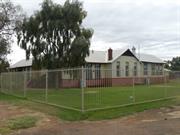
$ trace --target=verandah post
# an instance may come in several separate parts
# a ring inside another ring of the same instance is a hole
[[[82,65],[81,72],[81,110],[84,114],[84,69]]]

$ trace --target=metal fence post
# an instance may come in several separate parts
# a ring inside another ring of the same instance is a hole
[[[133,74],[133,100],[134,104],[136,99],[135,98],[135,76]]]
[[[166,74],[164,74],[164,85],[165,85],[164,89],[165,87],[164,92],[164,98],[168,97],[167,96],[167,84],[166,86],[167,83]]]
[[[12,85],[13,81],[12,83],[12,72],[9,73],[10,77],[10,88],[9,93],[10,91],[9,95],[10,93],[13,94]]]
[[[83,65],[81,69],[82,71],[81,76],[82,74],[81,79],[81,111],[84,112],[84,70]]]
[[[26,93],[27,89],[26,88],[27,76],[27,71],[25,71],[24,74],[24,97],[26,97]]]
[[[45,96],[45,101],[48,102],[48,70],[46,70],[46,83]]]
[[[0,91],[2,92],[3,91],[2,88],[2,74],[1,72],[0,77],[1,88]]]

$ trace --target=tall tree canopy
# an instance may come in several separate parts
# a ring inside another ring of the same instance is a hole
[[[85,19],[87,12],[83,8],[82,2],[76,1],[72,1],[68,0],[62,5],[54,3],[50,0],[45,0],[41,5],[41,9],[35,13],[29,18],[25,18],[22,24],[17,31],[18,39],[18,43],[26,52],[26,57],[28,60],[32,53],[33,59],[33,69],[39,69],[43,68],[50,69],[66,67],[75,67],[83,65],[85,62],[85,57],[89,54],[90,40],[93,33],[92,29],[87,29],[82,26],[83,19]]]
[[[180,57],[175,57],[171,60],[166,62],[165,68],[176,71],[180,71]]]
[[[7,60],[7,56],[10,52],[10,43],[12,42],[11,38],[14,33],[15,29],[16,29],[16,25],[20,22],[23,16],[22,11],[20,6],[16,6],[11,2],[8,0],[0,0],[0,72],[5,71],[9,64]]]
[[[171,60],[167,61],[166,62],[165,68],[176,71],[180,71],[180,57],[175,57]]]

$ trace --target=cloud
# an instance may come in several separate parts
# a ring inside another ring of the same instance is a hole
[[[167,5],[165,4],[155,4],[151,3],[150,5],[144,4],[138,4],[134,3],[134,4],[121,3],[113,2],[109,5],[109,3],[103,3],[102,7],[100,2],[97,3],[93,3],[88,9],[88,16],[84,23],[85,26],[91,26],[95,31],[93,40],[92,44],[92,48],[96,48],[97,46],[93,44],[97,44],[99,40],[100,42],[104,41],[104,44],[98,44],[98,49],[99,48],[104,48],[105,44],[109,46],[116,44],[116,48],[129,44],[129,46],[135,45],[136,47],[141,46],[141,50],[145,52],[152,53],[162,58],[165,56],[168,58],[178,55],[177,50],[178,48],[180,52],[180,11],[178,4],[173,3]],[[163,50],[163,55],[158,54]],[[173,53],[169,54],[169,48]]]
[[[115,48],[113,49],[136,46],[135,47],[140,46],[142,52],[153,54],[161,58],[165,59],[169,59],[175,56],[179,55],[180,49],[180,1],[178,0],[123,0],[83,0],[85,10],[89,13],[83,24],[86,27],[90,27],[94,29],[94,35],[92,41],[91,49],[98,50],[104,50],[110,47]],[[20,0],[14,0],[12,1],[18,4],[21,4],[25,11],[30,15],[36,10],[40,8],[40,4],[43,0],[34,0],[30,1]],[[64,1],[54,0],[55,2],[60,3]]]

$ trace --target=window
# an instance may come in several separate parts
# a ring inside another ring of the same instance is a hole
[[[125,71],[125,75],[128,76],[129,76],[129,62],[126,62]]]
[[[86,67],[86,78],[87,80],[91,80],[92,78],[92,64],[87,64]]]
[[[144,63],[144,75],[148,75],[148,64],[146,63]]]
[[[161,65],[159,65],[159,75],[163,75],[163,66]]]
[[[137,76],[137,63],[135,61],[134,66],[134,76]]]
[[[121,62],[117,61],[116,66],[116,74],[118,78],[120,75],[120,63]]]
[[[151,68],[152,72],[152,75],[155,75],[155,64],[152,64],[151,66],[152,70]]]
[[[95,79],[100,79],[101,78],[101,74],[100,69],[101,65],[99,64],[95,64]]]
[[[161,64],[158,64],[156,67],[156,75],[162,75],[163,73],[163,68]]]

